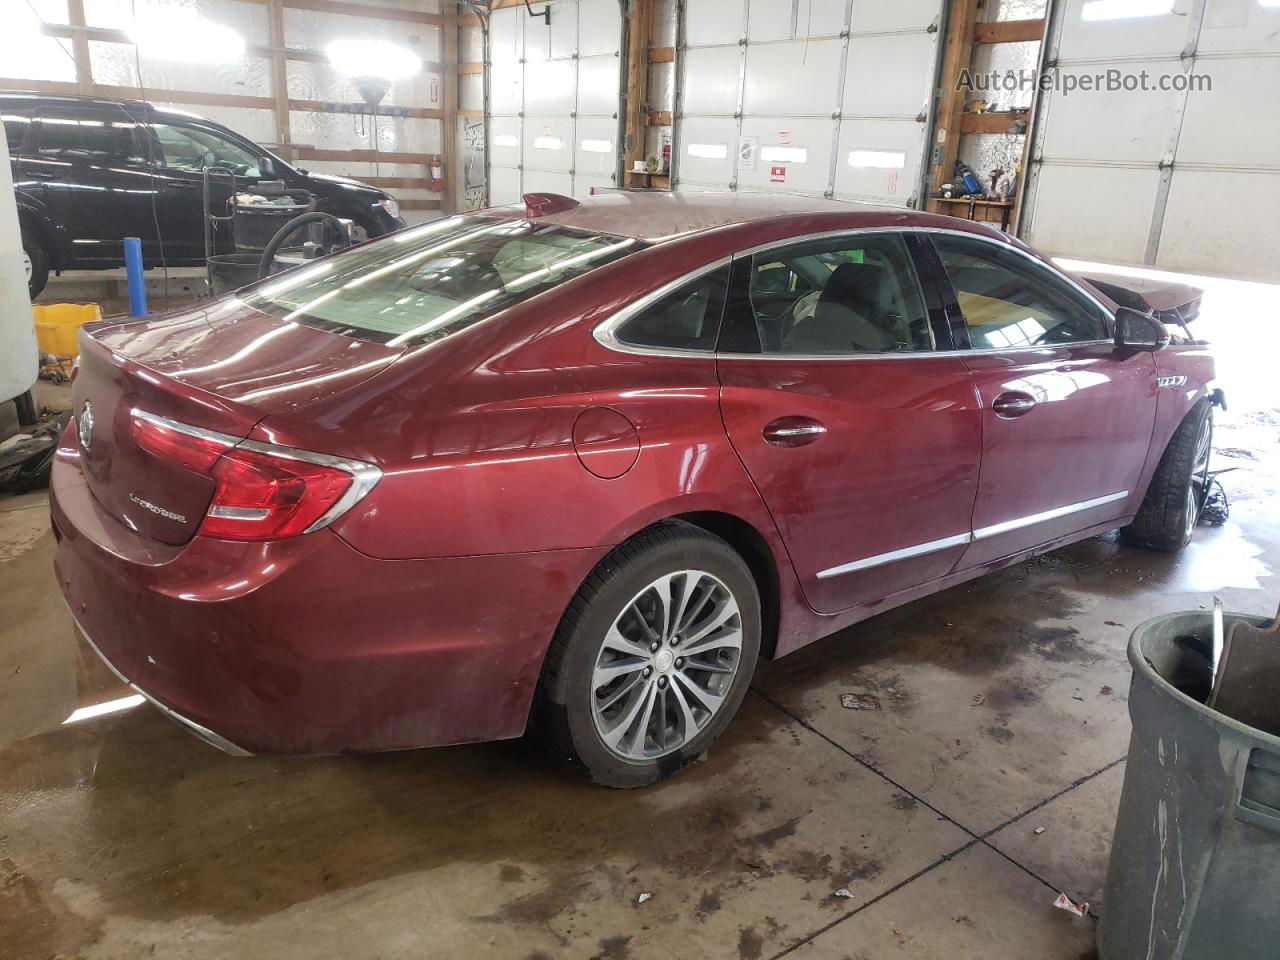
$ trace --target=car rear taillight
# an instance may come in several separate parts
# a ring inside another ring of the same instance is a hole
[[[340,517],[368,493],[381,477],[381,471],[371,464],[234,437],[180,423],[135,409],[132,413],[133,435],[139,446],[158,456],[196,472],[208,474],[217,485],[198,535],[222,539],[254,541],[274,540],[301,535],[322,528]]]

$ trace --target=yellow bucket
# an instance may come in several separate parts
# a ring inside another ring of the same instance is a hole
[[[34,324],[38,346],[42,352],[57,357],[68,358],[78,356],[77,332],[82,325],[103,319],[98,304],[66,304],[33,305]]]

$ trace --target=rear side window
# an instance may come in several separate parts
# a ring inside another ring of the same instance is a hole
[[[627,320],[614,331],[614,338],[623,343],[636,346],[711,352],[715,350],[729,277],[729,266],[725,265],[678,288]]]
[[[139,159],[142,155],[137,130],[138,124],[123,113],[119,116],[88,115],[63,111],[52,111],[40,115],[35,152],[42,156],[70,158],[107,159]]]
[[[951,234],[935,234],[932,239],[954,289],[972,349],[994,350],[1096,341],[1108,338],[1101,307],[1046,268],[1013,250],[992,243]]]
[[[441,339],[554,287],[621,258],[644,246],[638,241],[529,220],[458,216],[429,222],[289,272],[260,285],[243,298],[250,306],[285,319],[356,337],[394,345],[421,343]]]

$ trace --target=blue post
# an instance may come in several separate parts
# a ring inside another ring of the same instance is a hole
[[[138,237],[125,237],[124,247],[130,314],[133,318],[147,315],[147,302],[144,277],[141,242]]]

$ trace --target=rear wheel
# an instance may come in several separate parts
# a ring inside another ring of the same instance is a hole
[[[23,253],[23,260],[30,297],[33,301],[46,286],[49,270],[49,259],[46,252],[39,242],[24,229],[21,234]]]
[[[566,611],[548,655],[541,686],[540,724],[544,742],[552,754],[601,784],[616,787],[644,786],[670,775],[703,753],[729,723],[745,695],[759,652],[761,625],[759,593],[746,563],[725,541],[687,524],[667,524],[644,532],[613,551],[590,576]]]
[[[1213,426],[1212,405],[1203,399],[1189,413],[1172,437],[1155,473],[1141,507],[1132,524],[1120,530],[1124,540],[1132,545],[1169,552],[1181,550],[1191,539],[1208,495]]]

